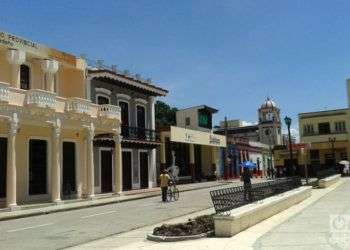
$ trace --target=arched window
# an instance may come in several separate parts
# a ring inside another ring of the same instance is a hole
[[[29,90],[30,86],[30,69],[27,65],[23,65],[23,63],[20,67],[20,88],[25,90]]]

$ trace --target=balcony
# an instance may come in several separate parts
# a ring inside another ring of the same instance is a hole
[[[309,136],[321,136],[332,135],[343,134],[347,134],[347,131],[345,130],[341,131],[330,131],[326,133],[318,133],[316,132],[306,133],[304,131],[303,135],[304,137]]]
[[[26,104],[29,106],[31,106],[39,108],[46,108],[55,109],[56,107],[57,100],[56,99],[56,94],[51,92],[46,91],[37,89],[31,89],[33,90],[28,90],[26,94]]]
[[[153,142],[158,142],[160,141],[159,134],[154,130],[147,129],[139,127],[135,127],[123,126],[121,128],[121,134],[123,137],[123,139],[130,140],[135,140]]]
[[[0,82],[0,103],[9,103],[9,95],[10,91],[9,90],[9,85],[6,83]]]
[[[108,104],[101,104],[103,105],[99,105],[98,109],[98,113],[100,117],[103,117],[109,119],[120,119],[120,108],[121,107]]]
[[[315,143],[324,142],[328,143],[329,142],[329,138],[332,137],[336,138],[336,141],[348,141],[348,135],[346,130],[344,131],[329,131],[329,133],[320,133],[316,132],[312,133],[303,133],[301,137],[301,141],[307,143]]]
[[[71,98],[66,101],[66,106],[65,108],[67,112],[69,112],[79,114],[89,114],[90,110],[91,102],[90,102],[87,100],[79,98]]]

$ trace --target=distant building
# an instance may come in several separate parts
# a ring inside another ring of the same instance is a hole
[[[258,116],[259,120],[256,124],[248,125],[240,120],[228,120],[228,134],[233,136],[246,138],[250,141],[260,142],[264,144],[273,146],[282,144],[281,124],[280,115],[280,110],[276,104],[272,99],[268,97],[263,103],[258,110]],[[220,127],[215,131],[219,134],[224,134],[225,126],[225,122],[221,120]]]
[[[158,172],[162,169],[168,169],[173,163],[173,151],[175,154],[175,164],[179,169],[179,181],[183,183],[193,181],[201,181],[215,178],[215,174],[219,172],[221,164],[220,162],[221,148],[226,148],[226,138],[220,135],[214,134],[212,128],[212,117],[218,110],[205,105],[201,105],[176,111],[176,126],[170,126],[167,128],[163,128],[160,134],[161,141],[161,145],[158,152],[160,163],[156,165],[160,166]]]

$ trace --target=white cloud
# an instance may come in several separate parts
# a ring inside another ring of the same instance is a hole
[[[252,122],[244,121],[240,121],[242,122],[242,126],[250,126],[255,125],[258,123],[256,122]]]

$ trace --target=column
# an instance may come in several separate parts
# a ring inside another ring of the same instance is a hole
[[[149,187],[155,187],[156,185],[156,149],[154,148],[155,149],[151,149],[149,153]],[[148,103],[149,105],[149,117],[150,129],[154,131],[151,132],[152,140],[156,141],[155,122],[155,97],[150,95]]]
[[[190,168],[190,169],[192,180],[193,182],[195,179],[195,157],[194,148],[194,144],[189,144],[189,158],[190,164],[189,162]]]
[[[211,172],[210,170],[209,174],[214,174],[216,171],[216,174],[218,174],[217,167],[217,149],[216,147],[212,147],[211,150]]]
[[[88,198],[93,199],[95,195],[94,190],[94,158],[93,145],[93,141],[95,133],[95,129],[93,124],[91,123],[86,132],[86,153],[85,158],[86,156],[87,180],[87,186]]]
[[[17,113],[14,113],[9,123],[9,137],[7,148],[7,166],[6,179],[7,183],[6,188],[6,207],[10,208],[10,210],[15,210],[17,206],[17,195],[16,197],[17,192],[16,188],[17,184],[16,172],[16,136],[18,128],[18,120]]]
[[[165,141],[164,143],[165,138],[161,138],[162,141],[160,147],[160,171],[164,170],[165,168],[166,170],[166,154]]]
[[[11,74],[11,86],[15,88],[20,88],[20,65],[24,63],[26,59],[26,55],[24,51],[13,49],[9,49],[7,52],[7,58],[8,62],[12,65]]]
[[[41,66],[45,76],[45,80],[44,89],[51,92],[55,92],[55,75],[58,70],[59,66],[59,63],[57,62],[58,61],[45,59],[45,60],[42,61]]]
[[[122,151],[121,144],[122,136],[119,134],[115,134],[114,137],[115,146],[114,155],[114,183],[115,187],[114,192],[116,194],[120,194],[122,191],[122,184],[123,186],[122,179],[122,175],[123,177],[122,170]]]
[[[52,187],[51,194],[52,202],[56,203],[60,203],[61,201],[61,147],[61,123],[59,119],[57,119],[54,123],[52,131],[52,157],[51,178],[51,189]]]

